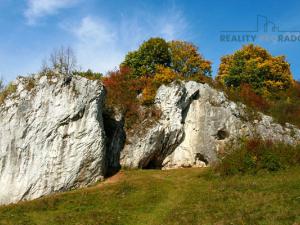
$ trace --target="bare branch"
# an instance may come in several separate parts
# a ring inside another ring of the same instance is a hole
[[[76,69],[76,57],[72,48],[68,47],[66,48],[62,46],[60,49],[54,49],[49,58],[49,67],[47,64],[42,66],[44,69],[48,69],[46,68],[52,69],[56,71],[61,74],[67,75],[71,75]]]

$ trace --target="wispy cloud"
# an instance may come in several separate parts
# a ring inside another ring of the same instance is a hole
[[[187,35],[187,33],[185,33],[188,29],[188,25],[186,21],[184,16],[181,11],[174,9],[170,9],[166,14],[159,18],[156,22],[158,27],[158,31],[160,32],[162,36],[168,40],[177,39],[175,38],[180,38]]]
[[[83,67],[83,69],[92,69],[100,71],[107,71],[112,69],[121,61],[123,56],[123,52],[118,47],[118,43],[117,32],[106,22],[97,18],[88,16],[83,18],[78,26],[72,26],[68,28],[74,34],[76,39],[74,48],[78,56],[78,60]]]
[[[123,59],[126,53],[136,48],[145,40],[151,37],[162,37],[168,40],[186,38],[186,34],[188,33],[188,25],[183,15],[180,10],[173,9],[158,15],[152,15],[142,12],[143,17],[139,13],[131,16],[125,15],[117,22],[114,23],[98,17],[87,16],[81,19],[78,23],[65,24],[61,27],[72,33],[75,38],[74,49],[78,56],[78,60],[85,70],[89,68],[98,71],[104,72],[104,73],[117,67]]]
[[[35,24],[38,19],[45,16],[57,13],[59,9],[67,8],[73,6],[76,2],[77,4],[78,0],[27,0],[27,7],[24,13],[24,15],[26,19],[28,24],[32,25]]]

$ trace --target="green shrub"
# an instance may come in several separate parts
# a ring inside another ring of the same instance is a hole
[[[103,76],[102,74],[97,72],[93,72],[93,71],[89,69],[86,71],[77,71],[73,73],[73,75],[77,75],[83,77],[84,77],[91,80],[100,80]]]
[[[230,100],[236,102],[240,102],[249,107],[246,107],[256,112],[258,111],[273,117],[276,122],[282,124],[289,123],[300,127],[300,83],[295,80],[293,86],[283,92],[280,92],[280,95],[272,95],[265,97],[255,92],[252,87],[248,84],[243,84],[237,88],[229,87],[225,86],[217,80],[214,80],[210,85],[221,91],[223,91]],[[208,80],[206,83],[210,83]]]
[[[256,173],[261,170],[272,171],[277,171],[291,166],[300,165],[300,145],[293,146],[282,143],[276,143],[269,141],[264,141],[260,139],[250,139],[242,142],[241,146],[234,149],[228,148],[224,151],[227,153],[220,155],[220,159],[219,163],[214,166],[214,170],[222,175],[232,175],[240,173]]]
[[[262,158],[262,165],[261,167],[270,171],[277,171],[283,168],[284,168],[284,166],[281,162],[280,158],[277,154],[270,152],[265,152]]]

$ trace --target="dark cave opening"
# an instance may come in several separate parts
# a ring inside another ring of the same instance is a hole
[[[197,160],[204,162],[207,166],[208,162],[208,161],[203,154],[199,153],[196,153],[195,157],[195,161],[199,161]]]
[[[161,169],[162,167],[162,162],[155,158],[154,158],[150,160],[146,165],[141,168],[143,169]]]
[[[218,140],[223,140],[227,138],[228,136],[229,138],[229,133],[225,130],[222,129],[218,131],[216,136]]]

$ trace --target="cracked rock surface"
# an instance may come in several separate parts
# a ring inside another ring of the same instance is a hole
[[[73,77],[70,83],[65,84],[63,77],[49,77],[44,76],[32,78],[35,86],[28,89],[26,78],[19,78],[14,82],[17,88],[16,92],[10,95],[0,107],[0,205],[25,200],[33,199],[54,192],[67,190],[88,185],[103,178],[105,171],[105,136],[102,118],[102,111],[105,94],[103,86],[95,81],[88,80],[81,77]]]
[[[258,119],[251,118],[244,105],[235,103],[227,99],[223,92],[213,89],[208,85],[191,81],[187,82],[174,82],[167,86],[163,85],[159,89],[156,96],[155,104],[162,112],[162,117],[152,126],[148,128],[141,127],[142,132],[137,131],[131,136],[127,137],[127,142],[121,154],[121,165],[134,168],[161,168],[166,169],[184,167],[198,167],[205,166],[218,160],[218,153],[223,152],[226,144],[233,144],[241,138],[258,136],[264,139],[284,142],[290,144],[298,143],[300,139],[300,130],[290,124],[280,125],[273,121],[272,117],[257,113]]]
[[[272,117],[257,113],[254,118],[244,105],[228,100],[223,92],[214,89],[208,85],[191,81],[187,82],[175,81],[168,85],[163,85],[158,89],[155,101],[155,106],[161,113],[161,117],[155,121],[148,117],[133,130],[125,134],[124,129],[124,119],[121,114],[113,117],[102,112],[105,93],[104,87],[98,82],[75,76],[66,82],[64,78],[59,76],[50,77],[42,76],[31,78],[18,78],[15,82],[16,92],[9,95],[0,106],[0,204],[4,204],[33,199],[55,192],[86,186],[102,179],[109,169],[118,170],[120,166],[132,168],[158,168],[167,169],[185,167],[199,167],[206,166],[218,160],[218,154],[223,152],[226,144],[236,144],[241,138],[258,136],[264,139],[280,141],[290,144],[300,143],[300,130],[290,124],[281,125],[273,121]],[[32,79],[29,86],[28,79]]]

